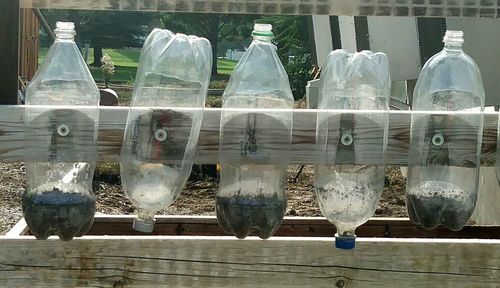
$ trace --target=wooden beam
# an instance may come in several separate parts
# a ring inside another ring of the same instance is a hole
[[[25,156],[24,143],[24,128],[23,124],[24,106],[5,106],[0,108],[0,161],[7,161],[46,160],[43,155],[47,154],[47,149],[43,147],[33,148],[36,153],[29,153]],[[125,107],[100,107],[99,150],[98,159],[104,161],[118,162],[121,149],[125,125],[129,109]],[[318,110],[296,109],[294,114],[291,164],[313,164],[317,158],[315,150],[316,116]],[[411,112],[407,111],[391,111],[388,137],[387,164],[406,166],[408,159],[409,132]],[[206,164],[213,164],[218,162],[220,114],[221,110],[216,108],[207,108],[205,110],[195,158],[195,163]],[[485,113],[482,153],[482,164],[486,166],[493,166],[495,161],[498,113]],[[369,133],[370,129],[369,125],[363,128],[364,133],[359,133],[357,140],[367,144],[366,155],[381,153],[369,145],[373,139]],[[472,128],[463,127],[461,131],[463,138],[474,137],[477,132]],[[75,143],[75,149],[78,151],[86,149],[86,143]],[[37,127],[48,127],[52,123],[37,123]],[[240,151],[240,142],[233,144],[234,150]],[[361,115],[368,115],[372,112],[355,112]],[[71,152],[66,160],[71,161],[73,156]],[[272,138],[266,146],[273,147]],[[182,128],[190,129],[190,125]],[[179,126],[184,126],[183,122]]]
[[[19,45],[19,0],[3,0],[0,9],[0,90],[0,104],[9,104],[14,105],[18,103],[18,58],[19,53],[18,49]]]
[[[210,0],[206,1],[184,0],[53,0],[21,0],[22,8],[59,9],[99,10],[154,11],[177,12],[218,13],[253,14],[271,14],[316,15],[377,16],[410,16],[433,17],[482,17],[499,18],[500,5],[496,0],[456,1],[437,0],[433,1],[416,0],[410,1],[381,1],[359,0],[316,0],[306,1],[272,0],[267,1],[255,0]]]
[[[486,226],[469,225],[458,231],[452,231],[442,227],[431,230],[425,230],[415,225],[407,218],[394,218],[374,217],[356,229],[356,235],[360,237],[414,238],[495,239],[500,239],[500,226]],[[157,215],[154,230],[150,235],[175,236],[228,236],[220,227],[215,216],[169,216]],[[335,226],[323,217],[286,217],[273,237],[332,237],[336,232]],[[86,236],[115,236],[146,235],[131,228],[135,215],[103,215],[97,214],[94,219],[94,223]],[[7,234],[7,236],[25,236],[30,235],[26,222],[22,218]]]
[[[240,241],[233,237],[215,236],[87,236],[64,243],[52,237],[44,241],[36,241],[29,237],[0,237],[0,287],[161,287],[270,287],[343,287],[347,288],[374,287],[496,287],[500,281],[500,240],[446,239],[406,239],[358,238],[356,248],[349,251],[334,249],[333,238],[278,237],[262,240],[252,237]]]

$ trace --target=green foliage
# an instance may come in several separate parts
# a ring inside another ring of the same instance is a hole
[[[273,29],[275,36],[274,41],[278,49],[278,54],[282,62],[289,77],[293,95],[296,100],[303,98],[305,95],[305,88],[307,81],[311,80],[310,72],[312,64],[311,57],[311,44],[314,40],[313,35],[309,30],[310,22],[310,16],[267,16],[258,20],[259,23],[268,23],[273,25]]]
[[[290,84],[292,91],[295,100],[301,100],[305,95],[305,88],[308,82],[311,78],[310,72],[312,64],[310,54],[302,54],[300,55],[294,56],[294,58],[288,61],[285,66],[285,70],[286,70],[289,78]]]
[[[69,21],[75,23],[75,29],[77,33],[76,40],[80,45],[88,41],[92,47],[99,46],[106,48],[141,47],[144,41],[144,37],[146,37],[150,30],[149,24],[153,21],[153,15],[149,13],[118,11],[91,11],[69,10],[43,10],[42,13],[53,30],[57,21]]]
[[[237,15],[215,14],[189,13],[172,13],[162,17],[161,21],[165,28],[177,33],[192,34],[207,38],[212,45],[213,59],[213,63],[217,63],[218,49],[218,43],[223,40],[236,41],[241,41],[250,35],[253,27],[253,21],[259,16],[251,15]],[[212,75],[216,75],[219,73],[217,65],[213,65]]]

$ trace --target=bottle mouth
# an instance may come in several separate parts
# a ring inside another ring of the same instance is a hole
[[[271,37],[275,36],[274,35],[272,32],[272,25],[270,24],[265,24],[258,23],[254,24],[254,29],[252,33],[252,36]]]
[[[443,42],[446,44],[462,44],[464,43],[464,39],[463,38],[464,34],[463,31],[447,30],[443,39]]]
[[[348,250],[354,249],[356,245],[356,235],[339,235],[338,233],[336,234],[335,235],[335,247],[339,249]]]
[[[56,28],[54,31],[57,37],[70,38],[74,38],[74,37],[76,34],[75,30],[75,26],[73,22],[57,22],[56,24]]]

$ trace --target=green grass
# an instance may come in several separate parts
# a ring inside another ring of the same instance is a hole
[[[218,73],[221,74],[226,74],[230,75],[238,62],[233,60],[223,59],[218,59],[217,61],[217,65]]]
[[[110,55],[115,66],[115,74],[110,81],[117,83],[133,84],[136,74],[140,53],[140,49],[123,48],[121,49],[104,49],[103,53]],[[237,63],[237,61],[224,59],[218,59],[217,63],[218,67],[218,73],[222,75],[230,75]],[[88,66],[96,82],[104,82],[104,81],[100,67]],[[41,63],[48,51],[48,48],[40,48],[39,53],[38,62]],[[93,61],[93,49],[89,49],[89,54],[87,60],[87,64],[91,64]],[[222,78],[228,77],[226,76]]]

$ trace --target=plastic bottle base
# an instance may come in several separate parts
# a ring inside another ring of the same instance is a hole
[[[341,235],[335,235],[335,247],[341,249],[348,250],[355,249],[356,237],[355,235],[345,235],[339,236]]]
[[[133,225],[133,229],[137,231],[145,233],[149,233],[153,232],[155,222],[154,218],[151,222],[151,220],[145,220],[137,218],[134,218]]]

